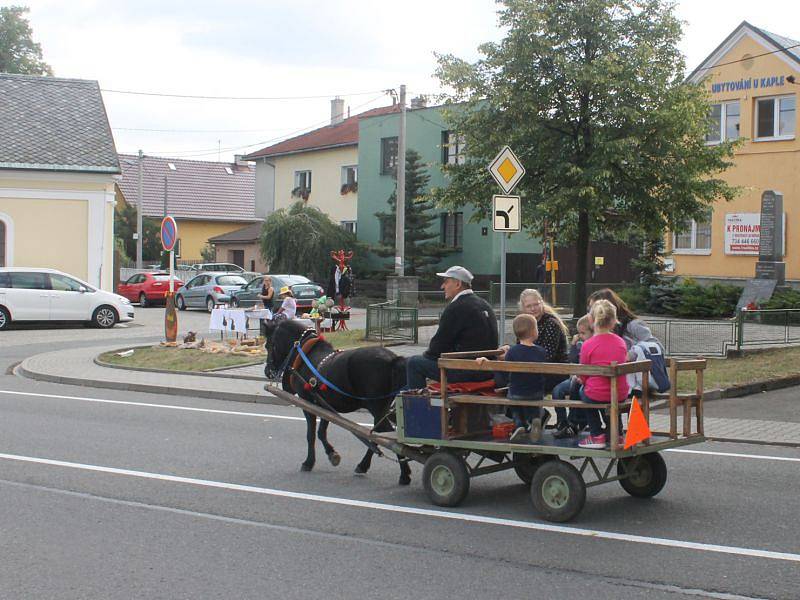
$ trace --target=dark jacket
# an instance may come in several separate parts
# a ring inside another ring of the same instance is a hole
[[[492,350],[498,348],[498,334],[496,317],[492,308],[487,302],[473,293],[460,296],[446,307],[440,318],[437,332],[430,341],[429,347],[424,354],[427,359],[438,359],[442,353],[463,351]]]

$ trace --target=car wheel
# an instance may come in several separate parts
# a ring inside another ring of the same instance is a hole
[[[94,325],[100,328],[110,328],[114,326],[118,319],[117,313],[113,307],[104,305],[97,308],[93,314],[92,321]]]
[[[146,296],[144,293],[140,293],[139,298],[139,303],[141,308],[144,308],[148,306],[148,304]]]
[[[206,301],[206,304],[207,310],[210,314],[214,308],[216,304],[215,299],[214,301],[213,297],[209,296]]]
[[[184,311],[185,311],[187,307],[183,296],[181,295],[180,295],[176,297],[176,305],[179,310]]]
[[[11,317],[8,311],[4,307],[0,306],[0,330],[8,329],[11,323]]]

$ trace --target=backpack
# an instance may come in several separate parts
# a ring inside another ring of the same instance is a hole
[[[660,344],[656,341],[649,342],[639,342],[632,347],[639,351],[645,360],[651,360],[650,376],[657,392],[662,393],[669,391],[671,386],[667,370],[666,363]]]

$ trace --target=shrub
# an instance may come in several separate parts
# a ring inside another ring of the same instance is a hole
[[[770,300],[760,304],[758,308],[767,309],[800,309],[800,291],[792,289],[783,289],[775,292]]]
[[[632,311],[637,312],[646,311],[647,309],[650,296],[649,293],[649,288],[645,286],[635,286],[633,287],[627,287],[619,290],[618,295],[628,306]]]

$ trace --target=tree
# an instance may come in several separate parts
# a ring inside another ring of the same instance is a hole
[[[327,282],[329,272],[333,264],[330,254],[331,250],[361,251],[355,236],[342,228],[316,207],[306,205],[304,202],[297,202],[287,209],[279,209],[268,216],[264,223],[260,239],[262,256],[270,266],[270,272],[303,274],[318,281]]]
[[[430,227],[439,217],[433,211],[434,205],[432,199],[424,195],[430,178],[425,171],[418,152],[410,149],[406,151],[405,194],[405,261],[408,274],[419,275],[428,272],[453,250],[440,243],[440,232]],[[381,222],[381,228],[385,227],[395,231],[397,198],[395,190],[388,199],[390,212],[379,212],[375,214]],[[372,249],[380,257],[394,257],[396,253],[395,243],[390,245],[381,243]],[[394,241],[394,234],[390,237]]]
[[[738,191],[717,176],[731,164],[733,144],[705,145],[709,104],[704,89],[684,82],[684,60],[677,47],[682,29],[671,4],[662,0],[505,0],[498,16],[507,36],[500,42],[481,45],[482,58],[472,64],[451,55],[438,56],[440,80],[455,91],[450,100],[465,100],[464,109],[448,114],[452,127],[465,135],[471,161],[445,168],[451,179],[450,187],[433,191],[437,202],[455,207],[470,202],[479,208],[478,217],[487,217],[495,188],[484,167],[505,143],[511,145],[528,171],[517,190],[523,197],[523,224],[533,235],[540,235],[546,220],[560,243],[576,243],[576,289],[574,309],[577,315],[585,310],[588,249],[591,236],[635,229],[647,240],[676,228],[685,219],[700,218],[715,199],[732,199]]]
[[[212,262],[216,261],[216,248],[209,243],[206,243],[200,251],[201,257],[205,262]]]
[[[137,219],[137,209],[135,205],[124,202],[118,202],[115,211],[114,229],[116,238],[123,244],[124,254],[134,260],[136,256],[136,240],[133,239],[133,235],[136,231]],[[143,232],[143,261],[156,261],[161,259],[160,223],[156,219],[144,218],[142,224]]]
[[[35,75],[52,75],[52,68],[42,60],[42,52],[40,44],[33,41],[31,28],[28,21],[23,15],[29,11],[28,7],[14,6],[0,7],[0,72]]]

